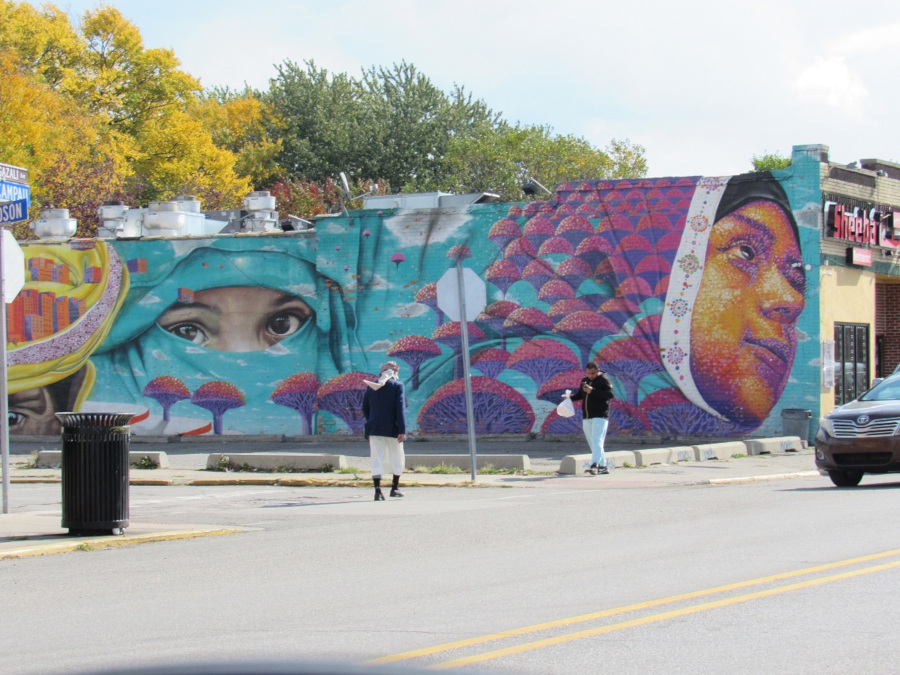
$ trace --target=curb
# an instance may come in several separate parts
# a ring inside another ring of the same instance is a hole
[[[236,534],[244,531],[239,529],[224,528],[212,530],[198,530],[176,531],[134,535],[125,535],[115,538],[82,539],[78,541],[71,541],[56,543],[48,543],[44,542],[25,546],[21,548],[4,550],[0,551],[0,560],[4,559],[30,557],[44,555],[73,552],[86,547],[97,549],[136,544],[223,535]],[[27,540],[28,536],[22,539]]]
[[[810,471],[780,474],[745,477],[740,477],[716,479],[709,479],[708,484],[715,485],[760,482],[796,478],[817,477],[821,476],[816,469],[815,471]]]

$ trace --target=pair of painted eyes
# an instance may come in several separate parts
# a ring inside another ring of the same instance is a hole
[[[274,340],[281,340],[297,332],[306,322],[306,318],[292,312],[278,312],[267,319],[264,327],[265,335]],[[167,331],[181,338],[199,345],[207,344],[210,340],[209,329],[198,322],[187,321],[164,327]]]

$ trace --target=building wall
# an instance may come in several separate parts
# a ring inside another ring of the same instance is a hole
[[[876,309],[875,274],[865,270],[836,266],[823,266],[820,271],[822,300],[820,314],[820,329],[823,340],[833,340],[835,323],[857,323],[871,325],[869,354],[874,354],[874,341]],[[834,409],[834,389],[819,382],[820,409],[824,415]]]
[[[882,371],[884,375],[891,373],[900,363],[900,283],[876,283],[876,324],[875,329],[876,335],[883,338],[883,356]]]
[[[611,376],[616,395],[610,419],[611,435],[662,438],[780,435],[782,408],[816,408],[815,385],[819,380],[819,277],[810,271],[818,264],[820,206],[818,160],[799,155],[791,168],[774,174],[718,178],[684,177],[565,183],[549,201],[436,209],[370,210],[317,219],[315,235],[234,236],[26,244],[26,258],[40,261],[22,293],[53,293],[46,316],[66,298],[82,301],[69,326],[45,322],[40,302],[20,314],[43,332],[18,333],[10,351],[13,433],[53,432],[53,410],[107,410],[134,413],[133,430],[139,434],[360,434],[362,393],[385,359],[401,361],[411,431],[424,435],[466,432],[461,328],[467,328],[478,434],[577,434],[579,419],[559,417],[555,411],[565,389],[576,389],[587,361],[594,360]],[[455,276],[461,270],[466,280],[469,321],[460,323]]]

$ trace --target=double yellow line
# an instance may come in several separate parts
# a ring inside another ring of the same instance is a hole
[[[368,661],[372,665],[411,660],[485,643],[539,632],[686,601],[829,571],[855,565],[862,565],[887,558],[900,556],[900,549],[893,550],[711,588],[533,625],[382,657]],[[857,569],[694,605],[585,630],[578,631],[430,665],[430,669],[451,669],[586,638],[658,622],[767,597],[899,567],[900,559]]]

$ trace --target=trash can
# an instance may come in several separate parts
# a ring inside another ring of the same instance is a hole
[[[805,443],[809,443],[810,431],[810,420],[812,416],[812,411],[803,409],[783,409],[781,413],[783,422],[783,435],[788,436],[797,436]]]
[[[65,413],[55,413],[62,426],[62,527],[68,528],[71,536],[122,534],[129,523],[129,460],[130,422],[134,414],[108,413]]]

